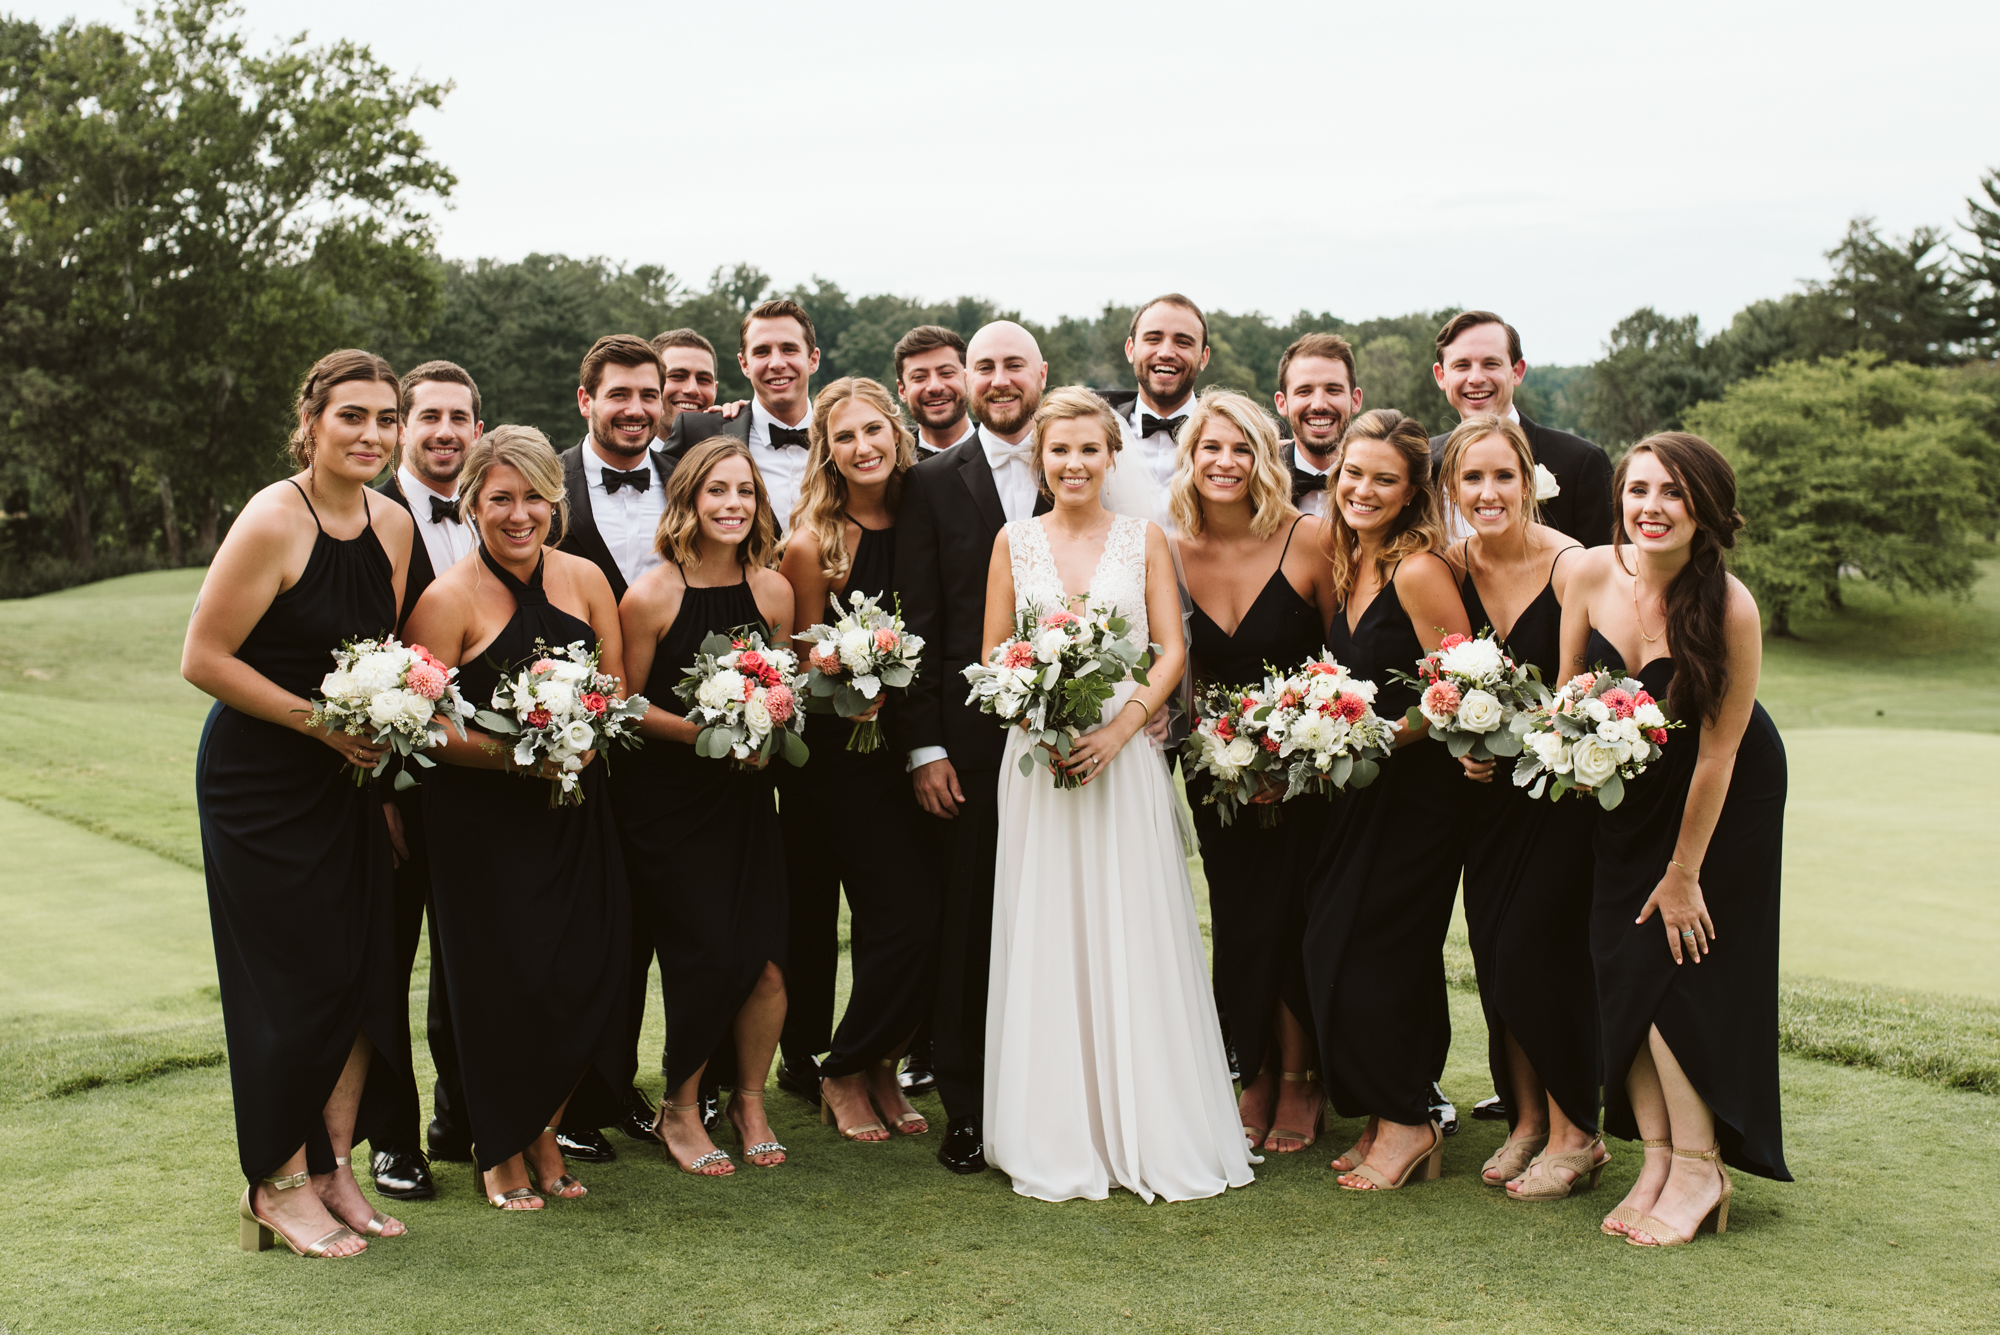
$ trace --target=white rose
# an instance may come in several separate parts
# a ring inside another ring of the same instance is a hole
[[[1600,786],[1616,773],[1619,761],[1615,747],[1596,735],[1586,735],[1576,741],[1572,749],[1571,760],[1577,784],[1594,788]]]
[[[1033,640],[1036,656],[1043,663],[1054,663],[1069,645],[1069,638],[1061,628],[1051,627],[1041,631]]]
[[[1600,698],[1590,697],[1579,702],[1579,711],[1596,724],[1601,724],[1612,718],[1612,711]]]
[[[570,685],[560,679],[552,678],[540,683],[535,692],[537,701],[553,715],[565,715],[572,711],[575,695]]]
[[[337,670],[324,676],[321,686],[322,693],[328,700],[339,701],[352,698],[354,691],[354,680],[350,672],[343,670]]]
[[[1565,740],[1559,733],[1538,731],[1529,734],[1527,741],[1541,765],[1546,769],[1559,773],[1567,771],[1569,765]]]
[[[1314,674],[1306,692],[1308,698],[1316,702],[1323,702],[1333,698],[1339,693],[1340,683],[1336,677],[1324,674]]]
[[[1561,494],[1561,488],[1552,472],[1545,466],[1537,462],[1534,467],[1535,491],[1535,499],[1539,502],[1546,501]]]
[[[772,720],[768,709],[763,699],[763,693],[759,692],[757,696],[748,702],[745,708],[744,716],[753,736],[761,738],[769,733],[772,727]]]
[[[404,692],[392,689],[378,692],[370,698],[368,708],[369,720],[377,728],[393,728],[404,715]]]
[[[1458,715],[1459,726],[1464,730],[1479,733],[1490,732],[1502,725],[1504,710],[1497,697],[1488,692],[1476,689],[1469,691],[1463,696]]]
[[[404,664],[398,662],[396,654],[378,653],[362,655],[353,666],[351,672],[358,694],[371,697],[399,686]]]
[[[1666,723],[1663,712],[1656,703],[1650,702],[1636,707],[1631,720],[1642,728],[1664,728]]]
[[[839,642],[839,656],[843,664],[848,670],[857,672],[867,666],[873,650],[873,635],[864,629],[853,629],[842,635]]]
[[[994,708],[998,716],[1010,719],[1018,716],[1024,707],[1025,696],[1012,691],[1002,691],[994,696]]]
[[[1223,759],[1235,769],[1240,770],[1252,763],[1257,753],[1257,745],[1247,738],[1239,736],[1231,740],[1224,749]]]
[[[1502,669],[1502,657],[1497,643],[1488,637],[1463,642],[1441,652],[1440,663],[1444,671],[1478,680],[1487,680],[1497,677]]]
[[[590,749],[595,741],[595,734],[590,724],[584,720],[578,719],[567,724],[561,734],[562,743],[579,753]]]
[[[742,699],[745,678],[733,669],[715,673],[702,688],[704,695],[713,689],[713,701],[704,698],[703,702],[711,708],[718,709],[726,708]]]
[[[439,711],[437,702],[432,702],[414,692],[404,691],[404,720],[407,730],[414,731],[428,724],[433,716]]]
[[[1638,742],[1640,726],[1634,719],[1615,719],[1598,727],[1597,732],[1607,740],[1628,747]]]

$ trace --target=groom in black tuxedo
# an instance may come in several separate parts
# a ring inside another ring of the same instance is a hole
[[[1300,511],[1324,519],[1330,514],[1331,476],[1340,443],[1349,423],[1362,409],[1362,392],[1356,381],[1353,350],[1346,340],[1332,333],[1314,332],[1298,338],[1281,354],[1274,403],[1291,430],[1291,438],[1281,445],[1281,457],[1291,476],[1291,499]]]
[[[932,1021],[934,1071],[950,1122],[938,1159],[954,1173],[977,1173],[985,1168],[982,1133],[986,1006],[997,845],[997,787],[1005,740],[1005,727],[967,703],[960,668],[981,659],[988,575],[996,537],[1005,523],[1047,511],[1031,465],[1029,428],[1045,387],[1047,367],[1032,335],[1016,322],[1000,321],[978,330],[967,347],[967,384],[976,435],[921,462],[907,475],[898,514],[895,587],[908,628],[925,639],[921,670],[902,702],[884,718],[893,744],[908,753],[916,798],[930,817],[945,872],[945,912],[941,935],[938,991]]]

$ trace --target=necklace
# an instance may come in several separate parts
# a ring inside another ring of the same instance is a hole
[[[1640,613],[1639,596],[1639,578],[1635,571],[1632,589],[1632,598],[1635,621],[1641,633],[1643,642],[1648,644],[1655,643],[1660,637],[1647,633]],[[1664,634],[1665,626],[1661,634]]]

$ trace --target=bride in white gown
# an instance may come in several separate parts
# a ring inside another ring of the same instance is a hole
[[[1145,688],[1130,679],[1118,685],[1097,726],[1077,742],[1068,765],[1083,786],[1057,790],[1045,763],[1022,775],[1018,757],[1033,748],[1041,761],[1051,757],[1013,729],[999,778],[999,823],[984,1092],[986,1157],[1011,1177],[1016,1193],[1047,1200],[1105,1199],[1113,1187],[1172,1201],[1208,1197],[1254,1180],[1242,1135],[1181,844],[1170,779],[1159,745],[1141,729],[1170,693],[1185,661],[1177,590],[1165,537],[1155,524],[1104,510],[1100,494],[1120,438],[1118,423],[1100,399],[1081,389],[1050,394],[1034,421],[1038,474],[1055,496],[1051,514],[1008,524],[998,538],[988,584],[985,652],[1011,634],[1014,612],[1032,605],[1044,611],[1110,604],[1131,623],[1131,638],[1144,645],[1153,626],[1163,647]]]

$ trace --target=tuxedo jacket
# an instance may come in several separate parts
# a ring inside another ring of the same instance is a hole
[[[1542,521],[1588,546],[1607,545],[1612,538],[1613,510],[1611,491],[1612,468],[1606,453],[1599,445],[1575,435],[1539,425],[1521,413],[1519,423],[1529,441],[1536,462],[1550,469],[1560,487],[1560,494],[1541,504]],[[1431,437],[1432,466],[1434,475],[1441,464],[1448,434]]]
[[[670,460],[678,461],[694,445],[718,435],[730,436],[747,443],[753,409],[746,405],[734,418],[726,419],[716,412],[681,412],[676,415],[674,425],[663,439],[661,450]]]
[[[606,577],[616,600],[622,600],[628,586],[595,524],[588,468],[601,469],[602,465],[587,453],[580,442],[560,454],[569,508],[568,527],[555,545],[558,549],[583,557],[596,564]],[[655,473],[654,485],[664,492],[677,460],[657,447],[649,451],[649,458]]]
[[[406,572],[406,590],[398,618],[397,629],[399,634],[422,594],[437,577],[421,528],[413,529],[411,550]],[[422,513],[417,511],[403,492],[397,472],[392,469],[388,476],[376,489],[407,511],[417,526],[430,521],[428,501]]]
[[[960,669],[981,659],[988,577],[995,540],[1007,520],[979,435],[964,442],[920,461],[906,476],[897,514],[894,584],[907,628],[924,638],[920,672],[902,700],[883,716],[891,743],[904,753],[925,746],[943,746],[958,774],[998,770],[1005,746],[1006,725],[965,702],[968,691]],[[1035,514],[1048,510],[1048,498],[1038,498]]]

